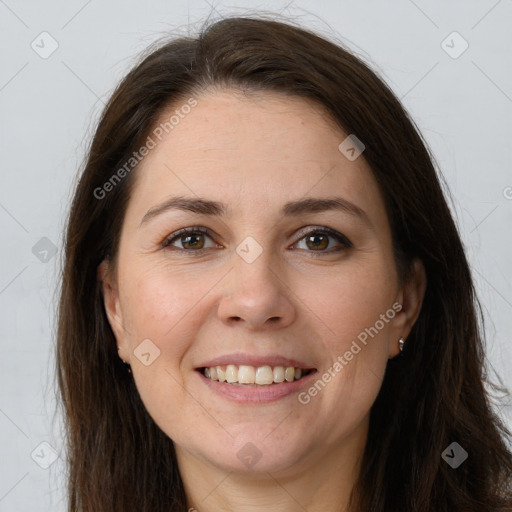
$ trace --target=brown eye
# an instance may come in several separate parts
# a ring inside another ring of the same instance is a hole
[[[310,235],[305,236],[306,244],[312,244],[307,246],[316,249],[326,249],[329,244],[328,235],[320,233]]]
[[[210,238],[208,231],[202,228],[185,228],[167,237],[162,244],[164,248],[172,246],[179,250],[190,252],[200,251],[209,247],[205,247],[205,237]],[[181,247],[174,247],[175,240],[181,243]]]
[[[198,227],[190,227],[178,231],[172,234],[163,241],[161,247],[190,253],[197,252],[210,248],[220,247],[213,241],[208,229]],[[345,236],[338,232],[329,228],[319,228],[308,231],[296,245],[304,241],[306,245],[306,251],[310,253],[319,253],[313,255],[318,256],[328,253],[337,252],[354,246]],[[331,244],[331,238],[338,242],[338,246],[328,249]],[[206,247],[205,237],[212,240],[212,245]],[[178,241],[181,245],[181,247],[175,245]]]
[[[203,248],[204,244],[203,234],[191,234],[185,235],[180,238],[183,247],[186,248],[199,249]]]
[[[298,243],[305,241],[306,249],[310,252],[328,253],[337,252],[354,246],[345,236],[338,232],[329,228],[310,230]],[[329,250],[325,250],[329,247],[331,237],[338,242],[338,247],[335,247]]]

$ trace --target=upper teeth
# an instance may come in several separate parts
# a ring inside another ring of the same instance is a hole
[[[302,369],[291,367],[276,366],[272,368],[271,366],[265,366],[255,367],[247,365],[236,366],[232,365],[210,367],[204,369],[204,375],[213,380],[217,380],[221,382],[247,384],[268,385],[274,383],[281,383],[285,381],[291,382],[300,379],[302,375]]]

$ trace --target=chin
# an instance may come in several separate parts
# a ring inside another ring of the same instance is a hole
[[[225,446],[219,451],[212,453],[203,452],[203,456],[208,459],[209,463],[223,470],[239,474],[268,477],[268,473],[286,472],[292,468],[297,466],[304,455],[304,444],[297,446],[289,440],[271,439],[267,433],[260,436],[240,434],[232,443],[231,447]]]

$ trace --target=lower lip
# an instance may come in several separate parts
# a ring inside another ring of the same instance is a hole
[[[300,389],[308,386],[311,379],[316,374],[316,369],[297,381],[267,385],[236,385],[218,381],[205,377],[200,370],[197,372],[202,381],[215,393],[237,403],[265,403],[272,402],[291,395],[297,393]]]

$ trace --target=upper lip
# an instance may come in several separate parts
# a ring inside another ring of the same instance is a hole
[[[305,369],[314,369],[314,367],[306,362],[302,362],[292,358],[289,358],[278,355],[260,356],[245,354],[230,354],[226,355],[220,356],[202,363],[198,368],[210,367],[227,365],[231,364],[239,366],[240,365],[247,365],[256,367],[265,366],[281,366],[288,367],[292,366],[296,368]]]

